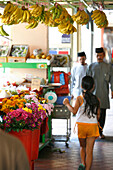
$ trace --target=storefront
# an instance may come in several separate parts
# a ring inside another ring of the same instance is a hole
[[[74,6],[66,1],[66,7],[63,7],[69,20],[68,24],[71,28],[71,31],[66,32],[61,31],[62,29],[58,27],[58,23],[54,23],[54,19],[59,19],[57,18],[53,18],[51,23],[52,25],[48,25],[43,22],[35,23],[38,25],[34,28],[30,29],[26,29],[28,22],[22,22],[11,24],[3,25],[3,29],[10,35],[6,36],[1,35],[0,40],[1,55],[0,60],[0,69],[1,81],[0,85],[1,95],[0,93],[1,101],[2,106],[2,98],[10,98],[15,92],[18,96],[19,94],[28,91],[30,95],[41,95],[41,98],[38,98],[40,104],[47,104],[45,108],[48,112],[47,107],[48,109],[50,101],[51,105],[49,109],[50,114],[45,122],[43,132],[45,129],[45,133],[42,133],[42,144],[39,148],[40,151],[51,139],[52,132],[51,121],[52,120],[51,113],[53,112],[52,108],[59,98],[61,106],[62,104],[61,97],[70,96],[70,73],[73,63],[77,61],[77,53],[81,51],[85,51],[87,58],[87,63],[89,64],[96,61],[95,48],[101,47],[105,47],[107,51],[107,56],[108,62],[112,62],[113,55],[112,42],[112,38],[110,39],[112,32],[112,25],[111,21],[108,28],[97,28],[97,25],[93,22],[91,18],[91,14],[86,9],[86,5],[84,8],[87,16],[89,13],[89,21],[85,24],[78,24],[70,17],[78,12],[74,8]],[[58,112],[62,113],[64,110],[67,114],[67,117],[62,117],[65,119],[70,119],[70,113],[67,113],[67,110],[59,108],[55,108],[54,113]],[[70,137],[70,132],[68,132],[70,125],[67,128],[68,138]],[[3,13],[5,9],[1,9],[1,13]],[[55,114],[52,118],[58,118]],[[109,19],[110,14],[106,13]],[[29,21],[29,22],[33,19],[33,15]],[[21,56],[21,52],[26,55]],[[51,12],[50,17],[53,17]],[[110,51],[109,49],[108,45],[110,45]],[[36,19],[32,22],[36,22]],[[1,26],[3,23],[2,19]],[[48,133],[46,137],[46,132]],[[53,25],[57,24],[57,26]],[[22,60],[20,59],[22,56]],[[11,91],[13,92],[11,95]],[[67,139],[66,142],[69,140]]]

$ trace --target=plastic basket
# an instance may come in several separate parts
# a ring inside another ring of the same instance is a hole
[[[71,99],[71,96],[60,96],[56,98],[58,99],[57,100],[55,104],[59,105],[63,105],[63,100],[66,98],[68,98],[70,103]]]

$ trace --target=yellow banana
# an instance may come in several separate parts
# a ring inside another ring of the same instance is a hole
[[[41,7],[37,5],[37,7],[33,8],[30,12],[32,15],[33,16],[37,17],[41,15],[42,11],[42,5]]]
[[[34,23],[30,28],[31,29],[36,28],[38,26],[38,22],[36,20]]]
[[[66,28],[68,29],[66,30],[71,30],[73,25],[72,24],[68,24]]]
[[[100,10],[99,12],[91,15],[91,18],[94,20],[100,16]]]
[[[10,7],[8,11],[8,13],[12,12],[14,8],[13,4],[11,3]]]
[[[34,25],[34,22],[31,23],[24,28],[28,29]]]
[[[74,13],[74,18],[78,17],[79,16],[81,11],[79,9],[75,15]]]
[[[7,6],[6,4],[3,14],[4,15],[8,12],[11,7],[11,2],[7,2]]]
[[[21,23],[26,22],[27,16],[26,10],[23,10],[23,14],[22,18]]]
[[[37,4],[30,6],[30,8],[36,8],[37,6]]]
[[[17,8],[15,7],[16,8],[14,12],[12,13],[11,18],[12,18],[18,15],[19,10],[18,6]]]
[[[99,12],[101,11],[99,10],[95,10],[94,9],[93,14],[95,14]]]
[[[26,22],[29,22],[30,18],[30,14],[29,10],[26,10],[27,15],[26,20]]]
[[[106,20],[106,16],[104,12],[101,17],[100,22],[104,22]]]
[[[61,29],[66,28],[68,24],[69,23],[64,23],[66,24],[62,24],[58,25],[58,28]]]

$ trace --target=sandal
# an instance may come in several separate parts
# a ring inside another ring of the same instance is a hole
[[[81,162],[78,168],[78,170],[85,170],[85,167]]]

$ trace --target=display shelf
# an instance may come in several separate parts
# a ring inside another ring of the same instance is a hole
[[[50,84],[51,75],[50,68],[51,67],[46,64],[48,63],[8,63],[0,62],[0,68],[4,68],[4,74],[5,72],[5,68],[25,68],[40,69],[47,69],[48,71],[48,81]]]
[[[34,68],[43,69],[47,68],[47,64],[45,63],[5,63],[1,62],[0,65],[1,69],[2,67],[5,68]]]

